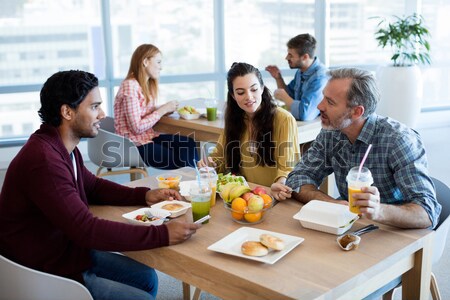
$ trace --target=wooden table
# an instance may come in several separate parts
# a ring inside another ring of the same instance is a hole
[[[336,236],[304,228],[292,217],[301,207],[300,203],[290,200],[282,202],[274,207],[264,222],[253,226],[258,228],[305,238],[304,242],[299,245],[273,265],[266,264],[207,250],[206,248],[242,226],[230,219],[220,200],[212,210],[210,223],[202,226],[188,241],[178,245],[150,250],[131,252],[125,254],[178,279],[224,299],[360,299],[370,294],[399,276],[403,275],[403,299],[428,299],[431,269],[431,253],[433,230],[403,230],[378,224],[381,229],[363,236],[361,244],[357,250],[348,252],[342,251],[336,243]],[[102,218],[124,222],[121,215],[137,208],[135,207],[92,206],[92,212]],[[157,183],[154,178],[148,177],[128,184],[132,186],[153,186]],[[184,168],[179,170],[185,180],[193,179],[193,169]],[[358,220],[352,229],[356,229],[370,223],[366,220]]]
[[[196,120],[185,120],[179,117],[177,113],[171,115],[162,117],[153,128],[157,131],[170,134],[175,134],[180,133],[181,135],[188,136],[197,141],[206,142],[217,142],[219,135],[223,132],[224,126],[224,122],[223,118],[220,118],[215,121],[209,121],[205,118],[201,118]],[[315,119],[315,120],[307,122],[297,121],[299,134],[298,132],[299,144],[302,145],[314,140],[321,130],[321,123],[320,118]]]

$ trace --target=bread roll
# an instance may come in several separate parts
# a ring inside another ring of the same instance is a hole
[[[161,207],[163,209],[171,211],[175,211],[183,208],[183,205],[175,203],[171,204],[167,204]]]
[[[241,246],[241,252],[246,255],[253,256],[264,256],[268,254],[268,249],[263,245],[259,242],[255,241],[245,241]]]
[[[269,248],[276,250],[283,250],[285,246],[284,241],[281,239],[272,235],[268,234],[261,234],[260,236],[260,240],[261,244]]]

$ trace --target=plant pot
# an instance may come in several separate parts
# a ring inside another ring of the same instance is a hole
[[[381,94],[381,98],[377,108],[377,113],[380,115],[390,117],[399,121],[410,127],[415,128],[420,113],[422,102],[423,85],[421,72],[418,66],[413,66],[395,67],[391,66],[383,66],[378,69],[376,78],[378,82]]]

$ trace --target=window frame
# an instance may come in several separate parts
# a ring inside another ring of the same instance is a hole
[[[161,84],[197,82],[215,82],[215,93],[214,97],[221,100],[226,94],[226,84],[224,84],[227,70],[225,64],[225,52],[217,49],[225,49],[225,8],[224,0],[213,0],[214,31],[214,72],[210,73],[175,75],[162,75],[160,79]],[[106,95],[105,104],[109,112],[113,112],[114,93],[114,89],[119,86],[123,78],[114,78],[114,69],[112,47],[112,34],[111,25],[110,0],[100,0],[101,25],[103,30],[105,63],[105,79],[99,80],[99,86],[106,89]],[[315,8],[314,21],[315,36],[321,46],[317,55],[323,63],[331,68],[339,66],[329,66],[329,46],[330,18],[330,0],[315,0]],[[39,92],[42,87],[42,84],[25,84],[23,85],[0,86],[0,94],[31,92]],[[7,147],[23,145],[28,138],[16,137],[18,138],[0,138],[0,147]],[[405,14],[410,14],[414,12],[420,13],[421,5],[421,0],[405,1]],[[430,112],[446,110],[450,110],[450,105],[435,107],[429,107],[422,108],[421,112]],[[362,64],[353,66],[375,71],[378,65]],[[282,69],[281,71],[287,76],[293,76],[296,70]],[[263,72],[263,77],[268,79],[272,77],[266,72]]]

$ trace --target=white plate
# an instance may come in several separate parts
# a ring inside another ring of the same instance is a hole
[[[166,200],[152,205],[151,207],[153,208],[157,208],[168,212],[172,215],[169,216],[169,218],[174,218],[179,216],[185,214],[187,210],[191,207],[191,204],[187,202],[183,201],[175,200]],[[179,204],[183,206],[183,207],[177,210],[167,210],[163,208],[162,207],[167,204]]]
[[[155,208],[145,207],[140,209],[132,211],[124,214],[121,216],[128,220],[129,223],[137,225],[149,226],[154,225],[160,225],[165,221],[163,220],[171,214],[165,210]],[[145,214],[149,214],[161,218],[159,219],[154,221],[148,222],[143,222],[135,219],[137,215],[143,215]]]
[[[298,245],[304,241],[304,238],[259,229],[250,227],[241,227],[210,246],[206,249],[226,254],[236,256],[269,264],[273,264],[288,253]],[[241,251],[241,245],[246,241],[259,241],[260,235],[265,233],[275,236],[283,240],[285,244],[285,249],[281,251],[270,250],[266,256],[259,257],[244,255]]]

